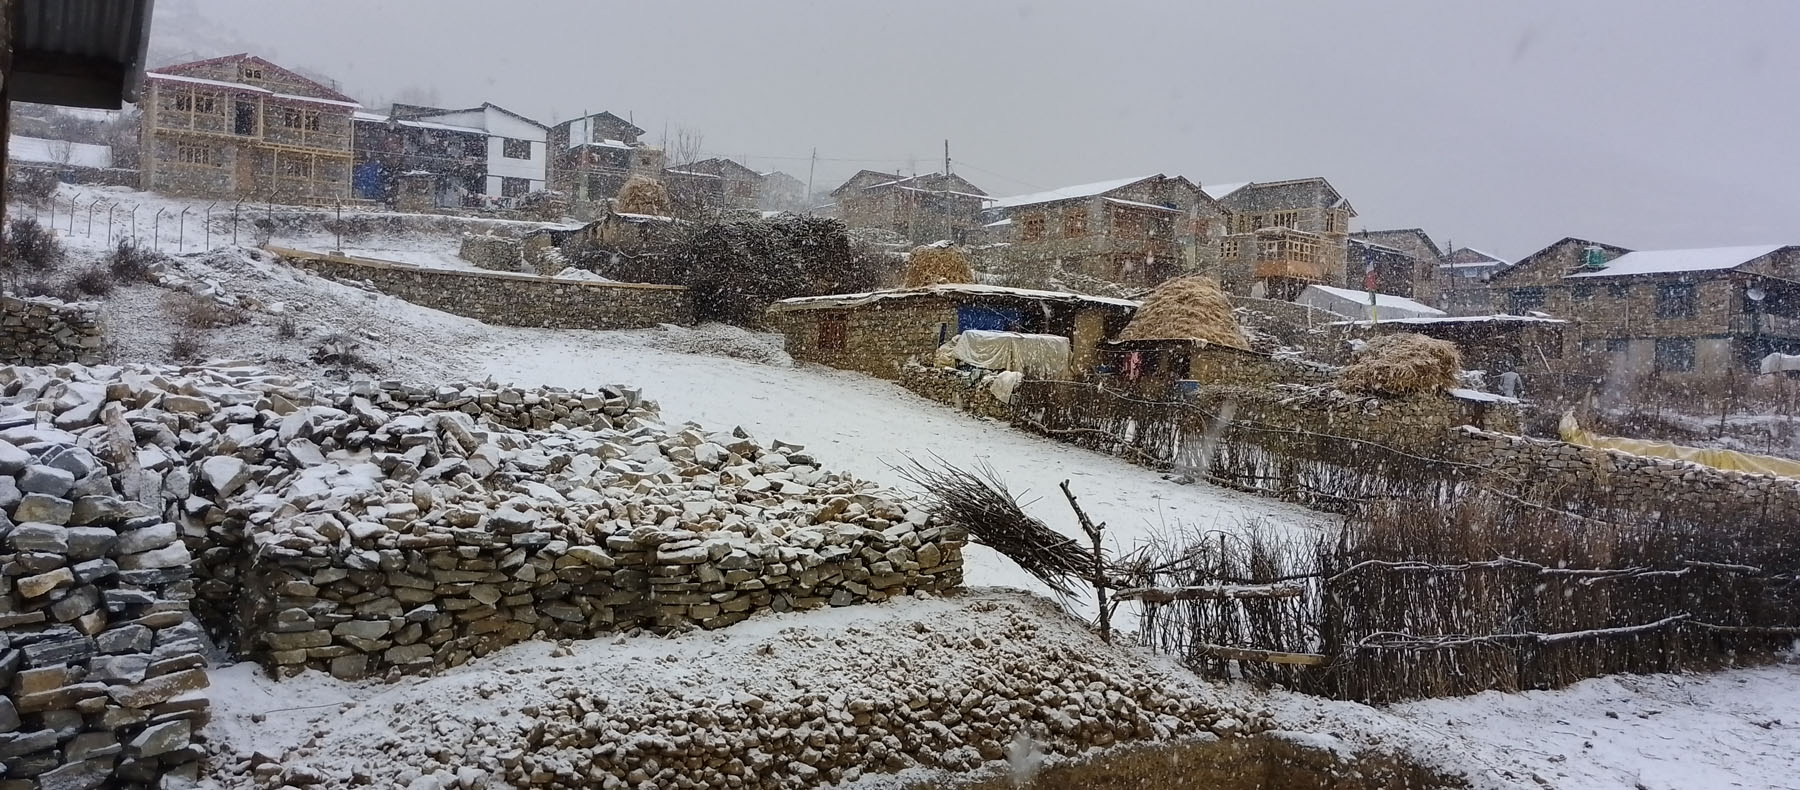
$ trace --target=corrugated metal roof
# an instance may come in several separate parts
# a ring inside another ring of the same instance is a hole
[[[154,0],[20,0],[17,4],[17,27],[14,43],[14,69],[8,89],[14,100],[70,106],[116,109],[125,101],[138,100]]]

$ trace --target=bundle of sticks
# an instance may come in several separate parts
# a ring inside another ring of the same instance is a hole
[[[934,514],[967,529],[975,542],[990,547],[1014,561],[1019,567],[1061,595],[1068,596],[1091,584],[1097,566],[1093,551],[1026,514],[992,467],[982,463],[973,471],[960,469],[934,457],[931,466],[913,459],[897,470],[910,482],[923,491]]]

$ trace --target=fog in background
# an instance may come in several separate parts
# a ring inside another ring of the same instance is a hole
[[[1620,0],[1472,2],[1437,0],[1262,0],[1238,2],[969,2],[965,0],[637,2],[574,0],[158,0],[151,64],[247,51],[338,82],[340,89],[379,109],[395,98],[461,107],[491,101],[548,123],[603,109],[634,119],[652,145],[684,128],[704,134],[704,152],[808,178],[809,153],[818,150],[814,189],[822,196],[859,168],[925,172],[940,169],[947,137],[955,171],[996,196],[1161,171],[1209,183],[1326,176],[1361,212],[1356,228],[1423,227],[1437,239],[1515,259],[1568,234],[1638,248],[1800,242],[1800,203],[1792,194],[1800,169],[1798,4],[1779,0]]]

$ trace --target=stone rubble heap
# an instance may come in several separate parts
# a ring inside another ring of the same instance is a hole
[[[421,680],[417,686],[329,712],[291,747],[246,748],[221,761],[215,780],[224,788],[341,788],[368,786],[431,790],[471,788],[811,788],[823,786],[938,787],[942,782],[902,783],[894,773],[922,769],[927,775],[967,778],[1010,758],[1017,770],[1040,754],[1070,756],[1117,743],[1203,739],[1261,732],[1273,726],[1268,712],[1226,701],[1135,655],[1115,651],[1041,599],[976,592],[970,605],[937,601],[874,609],[864,624],[767,628],[730,641],[693,637],[658,641],[656,654],[625,660],[608,659],[604,641],[573,645],[573,656]]]
[[[289,674],[313,667],[347,679],[441,669],[535,636],[574,638],[643,627],[661,632],[727,626],[759,611],[839,606],[960,585],[964,533],[938,523],[896,494],[823,469],[798,446],[661,423],[655,405],[622,388],[590,392],[464,384],[427,389],[364,381],[339,392],[229,364],[206,368],[0,367],[0,500],[8,514],[0,637],[12,706],[0,716],[0,755],[17,787],[91,787],[196,773],[192,729],[205,718],[203,650],[208,634],[240,655]]]

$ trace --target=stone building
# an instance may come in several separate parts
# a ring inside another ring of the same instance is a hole
[[[350,198],[352,162],[352,115],[360,106],[349,96],[249,53],[230,56],[174,65],[147,73],[141,132],[141,188],[148,190],[205,197],[242,198],[293,203],[326,203]]]
[[[1290,300],[1308,284],[1316,283],[1333,286],[1358,285],[1363,273],[1347,274],[1346,262],[1349,221],[1357,214],[1348,201],[1322,177],[1282,181],[1206,185],[1205,191],[1231,214],[1231,227],[1221,241],[1219,279],[1229,293]]]
[[[766,211],[778,211],[801,212],[808,208],[807,184],[796,177],[781,171],[769,171],[760,174],[761,179],[756,208]]]
[[[678,171],[687,176],[708,176],[713,183],[705,185],[704,193],[717,201],[704,207],[711,209],[757,209],[763,181],[762,174],[744,165],[726,158],[709,158],[665,170],[666,175]],[[677,185],[688,180],[676,177],[666,177],[672,198],[680,202],[677,192],[685,191]]]
[[[1219,242],[1226,228],[1226,212],[1200,188],[1183,177],[1158,174],[1092,183],[994,200],[993,211],[1003,216],[989,241],[1003,244],[1007,268],[1025,282],[1038,282],[1062,271],[1124,285],[1149,287],[1182,273],[1212,273],[1217,266]]]
[[[1698,249],[1637,251],[1567,237],[1495,275],[1489,283],[1496,299],[1513,315],[1540,313],[1572,321],[1563,349],[1570,373],[1599,376],[1613,373],[1633,378],[1654,377],[1681,383],[1716,379],[1728,373],[1755,370],[1759,359],[1771,352],[1800,353],[1800,246],[1770,245]]]
[[[1445,260],[1443,251],[1421,228],[1353,232],[1347,239],[1346,256],[1346,277],[1352,285],[1361,284],[1366,290],[1365,272],[1374,268],[1376,291],[1414,299],[1436,307],[1440,304],[1443,281],[1441,267]]]
[[[644,130],[609,112],[600,112],[556,124],[547,133],[547,179],[549,188],[567,195],[572,215],[582,218],[595,217],[633,176],[660,179],[664,166],[664,151],[639,141]]]
[[[1453,315],[1484,315],[1497,312],[1497,306],[1491,298],[1491,293],[1487,285],[1493,276],[1512,265],[1507,261],[1471,247],[1450,250],[1439,268],[1442,306]]]
[[[837,214],[850,228],[869,228],[891,231],[916,244],[948,239],[960,243],[967,242],[972,232],[981,225],[981,211],[991,200],[984,191],[959,176],[938,173],[910,176],[867,170],[861,170],[832,192]]]
[[[364,112],[355,113],[355,190],[359,198],[376,191],[392,198],[394,177],[403,172],[427,171],[439,176],[445,191],[461,198],[458,202],[439,205],[485,206],[546,189],[547,126],[489,102],[477,107],[459,110],[395,104],[387,116]]]
[[[353,116],[353,194],[356,198],[392,204],[404,210],[419,211],[477,206],[485,190],[487,135],[483,129],[358,110]]]
[[[770,306],[765,320],[770,328],[785,335],[787,352],[796,359],[861,372],[887,379],[898,379],[910,362],[927,360],[942,345],[964,330],[1014,331],[1070,337],[1072,369],[1079,372],[1093,369],[1099,344],[1121,330],[1138,308],[1134,301],[1037,290],[966,284],[943,284],[922,288],[788,299]]]

